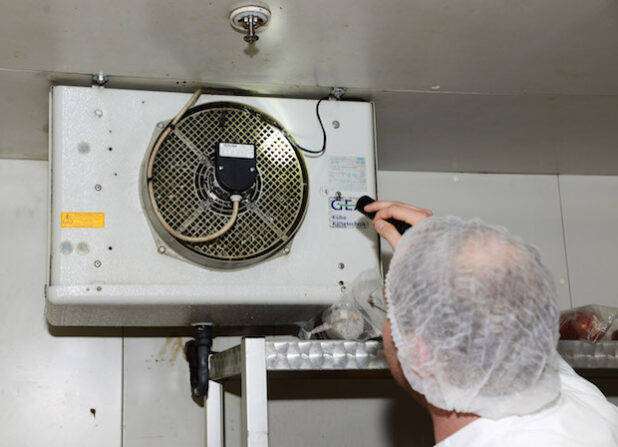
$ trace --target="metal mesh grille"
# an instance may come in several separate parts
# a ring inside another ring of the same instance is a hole
[[[259,113],[243,106],[226,103],[218,103],[192,108],[162,143],[155,157],[152,174],[153,196],[162,217],[171,227],[187,236],[199,237],[215,232],[227,222],[232,212],[232,204],[228,193],[217,185],[214,173],[214,156],[216,147],[220,142],[255,145],[258,179],[251,189],[243,193],[238,217],[233,227],[222,236],[210,242],[195,244],[179,241],[184,246],[206,258],[231,262],[264,257],[278,249],[292,237],[303,219],[307,200],[307,177],[304,161],[278,128]]]

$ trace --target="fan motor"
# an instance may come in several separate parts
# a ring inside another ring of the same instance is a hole
[[[239,268],[258,262],[278,252],[288,244],[302,223],[306,210],[308,198],[308,174],[303,155],[291,144],[282,127],[268,115],[245,105],[231,102],[205,103],[189,109],[162,141],[156,153],[152,154],[154,143],[162,131],[157,133],[146,155],[146,165],[152,164],[150,179],[143,168],[141,183],[142,200],[152,226],[160,238],[182,257],[201,265],[216,268]],[[211,241],[200,243],[191,243],[178,239],[165,229],[160,220],[184,236],[201,237],[215,232],[229,220],[233,207],[229,192],[218,183],[215,173],[215,152],[220,143],[255,145],[257,176],[252,186],[241,193],[238,216],[234,224],[226,233]]]

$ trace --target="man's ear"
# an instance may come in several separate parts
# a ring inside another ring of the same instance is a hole
[[[404,346],[400,347],[398,352],[400,361],[412,366],[414,370],[418,372],[422,371],[424,365],[432,358],[431,349],[424,339],[418,336],[414,333],[409,333],[404,336],[405,339]]]

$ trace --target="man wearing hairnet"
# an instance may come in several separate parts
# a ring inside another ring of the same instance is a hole
[[[610,403],[596,387],[579,376],[564,362],[556,351],[559,315],[555,285],[537,250],[502,228],[486,224],[478,219],[467,221],[454,217],[433,217],[430,211],[397,202],[376,201],[365,207],[365,211],[377,213],[374,219],[376,230],[393,246],[394,254],[386,280],[385,290],[388,308],[383,337],[386,357],[395,379],[425,405],[432,416],[437,447],[475,447],[554,446],[603,447],[618,446],[618,408]],[[389,217],[414,225],[402,237],[388,221]]]

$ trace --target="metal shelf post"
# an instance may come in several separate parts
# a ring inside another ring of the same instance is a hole
[[[209,383],[209,392],[207,398],[205,398],[205,413],[206,435],[206,447],[224,447],[224,397],[223,384],[210,380]]]
[[[242,431],[243,447],[268,447],[267,371],[266,362],[265,338],[247,338],[242,340],[241,347],[242,369],[241,373],[242,391]]]

